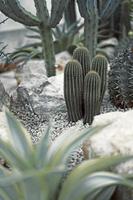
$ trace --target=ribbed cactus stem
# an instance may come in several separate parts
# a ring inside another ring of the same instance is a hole
[[[55,28],[58,23],[59,23],[61,19],[66,6],[69,1],[70,0],[52,0],[51,14],[50,23],[49,22],[50,27]]]
[[[91,69],[97,72],[99,75],[101,79],[101,89],[100,100],[102,103],[104,95],[106,90],[107,84],[107,73],[108,61],[105,56],[101,55],[98,55],[94,57],[92,61],[92,64]]]
[[[84,23],[85,27],[84,28],[84,34],[85,40],[84,45],[86,46],[90,53],[90,54],[91,61],[96,54],[97,43],[98,33],[98,16],[95,16],[93,20],[91,18],[90,20],[87,18],[85,18]]]
[[[65,19],[65,21],[68,29],[71,25],[72,25],[76,23],[77,19],[76,10],[76,1],[74,0],[69,0],[69,1],[66,7],[64,15]]]
[[[114,12],[118,6],[122,1],[120,0],[105,0],[107,1],[103,1],[101,4],[101,7],[99,17],[101,20],[105,20],[109,18]]]
[[[41,22],[42,23],[46,25],[44,26],[47,26],[49,22],[50,17],[49,14],[47,6],[46,0],[41,1],[43,0],[34,0],[35,8],[36,6],[37,15]]]
[[[86,4],[87,13],[88,14],[84,16],[84,21],[85,25],[84,32],[85,39],[85,43],[84,45],[89,49],[91,60],[93,59],[93,58],[96,54],[97,43],[98,35],[99,16],[98,13],[97,0],[87,0],[85,4]]]
[[[81,66],[79,62],[75,60],[71,60],[73,61],[69,61],[66,65],[64,73],[64,95],[67,108],[68,113],[68,117],[69,121],[75,122],[79,120],[83,117],[82,105],[83,93],[83,81],[82,70]]]
[[[90,126],[92,123],[95,115],[100,112],[100,98],[101,82],[100,77],[97,72],[93,71],[91,71],[86,75],[84,83],[84,114],[84,124],[88,123]]]
[[[56,72],[55,71],[55,56],[54,49],[53,40],[51,28],[48,27],[42,24],[41,26],[40,24],[40,32],[42,40],[42,46],[44,50],[43,51],[43,56],[45,61],[45,65],[47,73],[47,75],[48,77],[53,76],[55,76]]]
[[[90,55],[88,49],[85,47],[79,47],[75,49],[73,53],[73,59],[74,59],[78,60],[81,65],[83,73],[83,79],[84,79],[86,74],[90,71],[91,64],[90,63]]]
[[[37,11],[37,15],[41,22],[40,26],[39,27],[40,32],[42,41],[43,53],[44,58],[45,62],[45,64],[47,71],[47,75],[48,77],[53,76],[55,76],[55,58],[54,47],[53,42],[52,31],[48,24],[49,24],[49,18],[50,20],[49,13],[47,7],[46,1],[44,0],[34,0],[36,9]]]

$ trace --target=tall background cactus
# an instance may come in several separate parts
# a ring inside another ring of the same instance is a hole
[[[76,0],[69,0],[69,1],[66,7],[64,14],[65,20],[67,27],[68,28],[73,25],[75,24],[76,27],[77,16],[76,9]]]
[[[98,0],[77,0],[79,8],[80,13],[81,15],[84,19],[85,27],[84,29],[85,43],[84,45],[88,48],[90,53],[91,59],[96,55],[97,41],[98,37],[98,33],[99,23],[101,20],[105,20],[109,18],[115,10],[119,4],[120,4],[121,0],[108,0],[104,1]]]
[[[43,50],[43,56],[45,60],[45,63],[47,71],[47,76],[51,76],[55,75],[55,59],[54,48],[53,44],[52,31],[51,29],[55,27],[60,21],[62,17],[65,7],[69,0],[52,0],[51,3],[52,3],[51,10],[51,16],[49,13],[47,6],[46,0],[34,0],[35,5],[37,14],[36,16],[27,11],[24,7],[21,6],[18,0],[0,0],[0,11],[8,17],[14,20],[15,21],[27,26],[35,26],[39,27],[42,42]]]

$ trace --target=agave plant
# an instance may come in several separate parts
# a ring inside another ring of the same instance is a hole
[[[82,132],[66,133],[57,138],[54,143],[51,143],[49,138],[50,130],[50,125],[41,140],[36,146],[32,145],[29,135],[19,122],[8,110],[5,111],[9,129],[9,141],[7,142],[0,140],[0,154],[5,159],[6,159],[10,166],[10,171],[0,166],[0,199],[3,200],[68,200],[72,199],[75,200],[82,200],[89,195],[89,200],[109,200],[114,190],[114,185],[121,185],[133,187],[133,181],[128,177],[106,172],[100,172],[114,165],[132,158],[132,156],[115,156],[89,160],[82,162],[82,164],[77,167],[64,179],[64,174],[65,176],[67,171],[66,162],[71,151],[78,147],[82,140],[90,136],[99,132],[104,126],[86,129]]]

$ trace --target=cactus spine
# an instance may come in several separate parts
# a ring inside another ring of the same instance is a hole
[[[88,123],[90,126],[92,123],[93,119],[96,114],[100,112],[100,98],[101,82],[100,77],[97,72],[93,71],[91,71],[86,75],[84,83],[84,114],[84,124]]]
[[[73,58],[77,60],[78,60],[81,65],[83,73],[83,79],[84,79],[86,74],[90,71],[90,66],[91,68],[90,64],[91,66],[90,61],[90,55],[88,49],[85,47],[79,47],[75,49],[73,54]]]
[[[52,28],[54,28],[60,21],[62,17],[65,7],[68,2],[68,0],[52,0],[51,15],[50,17],[46,3],[46,0],[34,0],[35,5],[37,12],[37,16],[35,16],[26,10],[20,5],[19,0],[0,0],[0,11],[6,15],[8,17],[14,20],[27,26],[35,26],[39,27],[42,39],[43,53],[48,76],[54,76],[55,74],[55,59],[53,42],[52,33]]]
[[[101,55],[98,55],[94,57],[92,61],[91,69],[97,72],[99,75],[101,79],[101,89],[100,100],[101,104],[106,90],[107,84],[107,72],[108,62],[105,56]]]
[[[82,108],[83,90],[83,81],[82,70],[81,66],[79,62],[75,60],[71,60],[73,61],[69,61],[66,65],[64,73],[64,95],[67,108],[68,113],[68,117],[69,121],[75,122],[79,120],[83,117]]]

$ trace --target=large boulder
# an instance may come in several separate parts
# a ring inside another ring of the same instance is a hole
[[[10,104],[10,110],[21,120],[24,125],[32,135],[33,142],[36,142],[44,131],[48,123],[49,119],[54,117],[53,116],[60,110],[61,107],[62,111],[62,112],[66,112],[65,101],[64,102],[63,91],[63,74],[58,75],[54,77],[48,78],[46,75],[46,71],[44,67],[44,62],[42,61],[29,61],[28,63],[21,68],[21,66],[18,70],[17,73],[17,77],[20,81],[19,85],[13,94],[12,93]]]
[[[86,155],[88,154],[89,156],[89,150],[92,149],[95,155],[99,157],[110,155],[115,155],[119,154],[124,155],[133,155],[133,125],[132,121],[133,117],[133,110],[128,110],[130,111],[122,112],[118,112],[120,111],[107,113],[96,116],[92,125],[93,128],[97,125],[101,125],[108,124],[108,126],[104,128],[104,129],[97,134],[92,136],[89,140],[85,142],[86,149]],[[119,173],[133,173],[133,160],[129,162],[121,165],[121,167],[117,169]],[[86,145],[88,142],[88,146]]]
[[[83,149],[86,159],[89,159],[90,151],[93,152],[93,155],[100,157],[107,155],[115,155],[119,154],[124,155],[133,155],[133,125],[132,121],[133,117],[133,110],[128,110],[130,111],[122,112],[113,112],[100,115],[95,117],[95,119],[92,125],[93,126],[99,125],[110,124],[99,133],[93,136],[83,144]],[[133,200],[133,190],[128,188],[128,189],[124,187],[118,187],[113,197],[112,196],[112,200]],[[112,169],[114,172],[128,174],[133,174],[133,160],[123,163],[116,167]]]
[[[33,62],[29,62],[22,68],[22,72],[20,73],[21,77],[21,82],[18,87],[16,91],[17,91],[17,94],[14,93],[13,97],[14,101],[22,100],[23,98],[23,91],[25,90],[29,96],[27,98],[32,106],[35,112],[39,115],[47,114],[57,109],[60,105],[64,104],[63,91],[63,75],[58,75],[54,77],[48,78],[47,78],[46,74],[46,70],[45,70],[43,61],[35,61]],[[18,96],[22,97],[18,99]],[[62,85],[62,90],[61,88]]]

